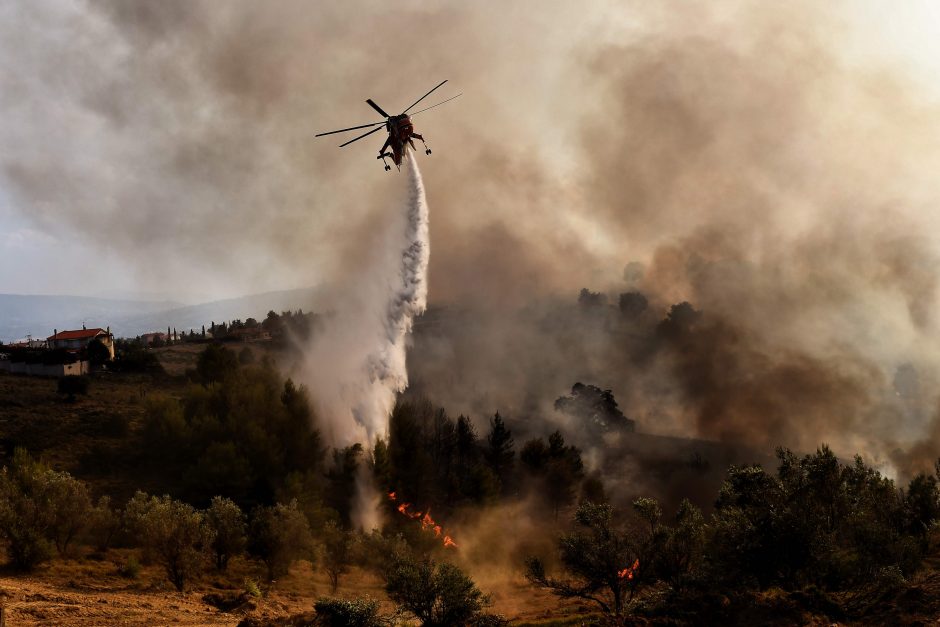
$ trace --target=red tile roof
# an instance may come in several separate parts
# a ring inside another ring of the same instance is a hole
[[[93,338],[101,334],[106,334],[106,330],[99,328],[94,328],[92,329],[70,330],[59,332],[55,335],[47,337],[47,341],[56,340],[69,340]]]

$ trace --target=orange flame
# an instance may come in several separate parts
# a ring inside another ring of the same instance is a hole
[[[437,538],[443,537],[443,545],[446,547],[457,548],[458,546],[449,535],[445,535],[441,526],[434,521],[430,514],[430,508],[422,514],[420,511],[411,511],[411,503],[402,503],[397,506],[397,511],[411,519],[420,519],[423,530],[432,530]],[[389,500],[393,502],[397,502],[397,493],[393,491],[388,493]]]
[[[618,576],[620,579],[631,580],[634,578],[635,573],[638,569],[640,564],[639,559],[636,559],[632,566],[618,571]]]

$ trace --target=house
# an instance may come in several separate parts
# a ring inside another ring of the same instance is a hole
[[[113,336],[110,332],[110,328],[106,329],[97,328],[87,329],[83,327],[81,330],[68,330],[60,332],[55,329],[53,335],[48,337],[46,342],[49,349],[81,350],[86,348],[91,341],[98,340],[109,350],[109,359],[113,360],[115,355]]]

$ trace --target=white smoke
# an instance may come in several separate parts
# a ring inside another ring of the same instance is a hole
[[[307,353],[304,379],[310,390],[328,445],[339,447],[359,442],[368,449],[377,439],[387,437],[389,418],[398,393],[407,388],[406,345],[415,317],[426,310],[429,252],[428,209],[422,179],[415,159],[407,150],[402,161],[408,177],[407,195],[394,203],[387,230],[371,252],[372,261],[360,277],[350,282],[335,312],[315,335]],[[377,526],[377,494],[363,466],[358,483],[359,489],[353,515],[355,523],[366,530]]]

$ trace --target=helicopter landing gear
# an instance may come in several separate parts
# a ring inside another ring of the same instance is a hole
[[[378,154],[377,159],[381,159],[383,162],[385,171],[390,171],[391,167],[389,166],[385,160],[387,156],[388,157],[393,158],[393,154],[385,152],[385,153]]]
[[[420,140],[424,144],[425,150],[425,154],[427,155],[431,155],[432,153],[431,149],[428,147],[423,137],[421,135],[414,133],[413,132],[412,137],[415,137]]]

